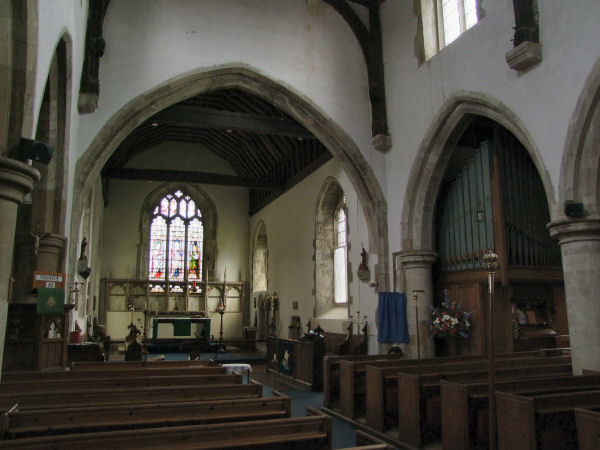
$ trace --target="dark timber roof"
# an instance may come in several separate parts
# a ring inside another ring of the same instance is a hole
[[[280,110],[261,98],[238,89],[225,89],[202,94],[178,103],[159,112],[143,123],[126,138],[113,154],[103,169],[104,180],[114,178],[218,184],[249,187],[250,214],[255,213],[330,159],[332,154],[303,126]],[[143,170],[124,167],[131,157],[157,145],[164,141],[197,143],[204,146],[230,163],[238,176],[192,171]]]

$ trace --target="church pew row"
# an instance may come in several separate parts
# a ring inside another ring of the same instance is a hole
[[[340,379],[344,379],[345,384],[348,380],[340,377],[340,361],[350,361],[363,362],[367,363],[377,361],[404,361],[410,363],[415,363],[416,359],[408,359],[402,355],[394,354],[379,354],[375,355],[347,355],[343,356],[329,355],[325,356],[323,360],[323,407],[335,410],[336,404],[339,400],[340,390]],[[495,355],[496,358],[510,357],[514,358],[523,357],[534,357],[559,356],[570,353],[569,348],[553,348],[528,351],[516,352]],[[430,361],[467,359],[474,360],[485,359],[485,356],[477,355],[469,356],[458,356],[439,358],[431,358],[421,359],[421,365],[427,365]]]
[[[0,441],[0,448],[21,449],[72,449],[109,448],[113,450],[128,450],[132,448],[171,449],[213,449],[217,448],[240,449],[323,450],[329,450],[332,446],[331,442],[332,418],[315,410],[304,417],[263,420],[156,428],[149,428],[142,430],[124,430],[89,433],[79,433],[37,437]]]
[[[97,362],[98,361],[74,362],[71,365],[71,370],[76,371],[85,371],[108,370],[138,368],[150,369],[170,367],[173,368],[183,368],[203,366],[215,366],[215,361],[191,360],[171,360],[149,361],[141,361],[119,361]]]
[[[461,382],[486,380],[488,376],[488,370],[455,370],[429,374],[417,374],[401,373],[397,374],[397,386],[398,392],[396,397],[398,414],[396,421],[398,425],[398,440],[408,446],[419,447],[424,444],[441,440],[440,380],[444,379]],[[509,380],[515,378],[552,376],[552,374],[568,376],[572,374],[571,365],[564,365],[542,366],[529,366],[498,369],[494,373],[498,380]]]
[[[70,380],[114,377],[117,378],[135,378],[148,375],[153,376],[165,376],[189,374],[207,375],[211,374],[214,375],[227,373],[227,368],[220,366],[192,366],[183,368],[166,366],[149,369],[134,367],[124,369],[112,368],[108,374],[105,370],[93,371],[73,371],[69,370],[55,371],[33,371],[11,372],[3,372],[0,385],[6,383],[17,381],[22,382],[30,380],[34,380],[42,382],[51,382],[63,380]]]
[[[578,445],[574,408],[595,408],[600,407],[600,390],[533,395],[517,395],[512,393],[496,392],[498,443],[498,450],[509,450],[518,449],[522,450],[569,449],[585,448]],[[597,448],[597,441],[593,446],[587,448]]]
[[[57,408],[126,404],[138,404],[189,401],[262,397],[262,385],[253,381],[248,384],[226,384],[177,386],[110,388],[97,389],[92,386],[82,390],[64,390],[41,392],[0,392],[0,409],[7,410],[17,403],[20,410],[30,409]]]
[[[243,380],[242,374],[219,374],[167,375],[154,376],[147,373],[136,378],[129,377],[121,378],[112,376],[100,378],[96,376],[90,376],[86,379],[79,378],[55,380],[42,382],[34,380],[0,382],[0,393],[65,391],[72,390],[123,388],[160,387],[189,386],[200,386],[230,384],[241,384]]]
[[[384,431],[386,423],[394,423],[393,416],[397,415],[397,407],[394,406],[397,398],[397,379],[396,374],[400,371],[412,373],[418,372],[423,374],[437,371],[445,367],[449,370],[459,369],[465,371],[472,370],[487,370],[488,362],[482,359],[477,361],[469,360],[462,360],[442,361],[438,364],[430,364],[424,367],[420,366],[405,366],[401,368],[386,365],[382,366],[367,365],[365,369],[366,375],[365,399],[363,403],[366,409],[366,421],[368,426],[378,431]],[[494,366],[498,369],[502,369],[520,366],[560,366],[566,365],[570,369],[571,361],[570,357],[550,357],[544,358],[520,356],[516,358],[505,357],[497,359]],[[351,410],[358,416],[364,412],[353,406]],[[550,370],[569,370],[566,368],[555,369],[554,367]],[[355,399],[346,402],[361,403]],[[354,395],[358,398],[363,393]]]
[[[400,355],[395,354],[391,355],[367,355],[345,356],[327,356],[323,358],[323,407],[339,411],[342,394],[345,399],[351,398],[347,394],[355,390],[354,385],[360,386],[364,384],[364,378],[355,378],[354,368],[364,367],[368,364],[384,365],[388,360],[390,365],[397,363],[401,365],[409,365],[416,364],[416,359],[408,359]],[[507,353],[495,355],[497,359],[508,358],[524,358],[554,356],[559,356],[565,354],[565,349],[547,349],[541,350]],[[472,361],[485,360],[486,356],[478,355],[456,356],[441,358],[427,358],[419,360],[421,365],[437,364],[441,361]],[[344,409],[348,412],[350,406],[346,405]],[[342,361],[347,362],[342,365]],[[344,383],[339,382],[344,379]]]
[[[575,408],[574,411],[576,423],[579,446],[580,449],[591,449],[600,447],[600,406],[593,408]]]
[[[489,387],[488,382],[474,382],[470,383],[440,380],[441,400],[441,420],[443,448],[449,448],[461,450],[480,448],[486,445],[488,437]],[[593,390],[600,389],[600,375],[579,375],[575,376],[541,377],[495,381],[495,391],[509,392],[514,394],[531,393],[556,393],[560,391]]]
[[[189,425],[290,417],[291,405],[291,398],[274,391],[275,397],[243,399],[163,403],[119,405],[41,409],[20,411],[8,413],[2,417],[2,439],[15,439],[47,435],[74,433],[88,433],[93,432]]]

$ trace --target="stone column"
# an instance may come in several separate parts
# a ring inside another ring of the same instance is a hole
[[[428,327],[423,321],[430,317],[433,300],[432,264],[437,260],[437,253],[428,250],[400,251],[400,261],[404,270],[405,284],[405,291],[407,299],[407,318],[409,325],[410,342],[407,346],[408,357],[417,358],[417,325],[418,327],[421,359],[434,357],[434,345],[433,340],[429,335]],[[423,291],[417,293],[417,303],[414,299],[414,291]],[[417,323],[417,314],[416,307],[418,307],[418,316],[419,322]]]
[[[14,159],[0,156],[0,369],[2,362],[7,318],[8,306],[7,302],[10,276],[12,264],[14,241],[18,206],[22,203],[24,194],[32,191],[34,184],[40,179],[40,173],[34,168]]]
[[[63,256],[67,238],[64,236],[50,233],[46,233],[40,238],[36,266],[36,270],[55,272],[63,272],[64,260]]]
[[[554,221],[548,225],[551,236],[558,239],[561,248],[568,322],[574,374],[580,374],[583,369],[600,370],[600,354],[597,347],[600,342],[600,225],[600,217],[581,219],[571,219],[565,218]]]

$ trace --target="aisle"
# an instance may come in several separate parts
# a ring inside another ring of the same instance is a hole
[[[277,382],[278,390],[291,398],[292,408],[292,417],[299,417],[306,416],[306,406],[311,406],[318,410],[322,408],[323,392],[314,392],[296,383],[290,383],[283,377],[278,377]],[[333,425],[332,448],[337,449],[351,447],[355,446],[355,431],[349,424],[333,416]],[[272,391],[275,380],[273,375],[266,375],[266,366],[262,365],[253,366],[251,378],[263,385],[263,394],[265,397],[272,396]]]

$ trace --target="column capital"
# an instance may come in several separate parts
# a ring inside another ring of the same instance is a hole
[[[438,256],[437,253],[429,250],[410,250],[406,251],[402,251],[397,254],[401,263],[406,269],[421,268],[430,268],[432,264],[436,261]]]
[[[552,237],[558,240],[560,245],[582,241],[595,241],[600,240],[600,216],[579,219],[561,218],[551,222],[547,226],[551,236]]]
[[[0,198],[11,201],[18,204],[22,203],[24,194],[32,191],[35,183],[40,179],[40,174],[38,170],[20,161],[11,158],[0,156]]]

